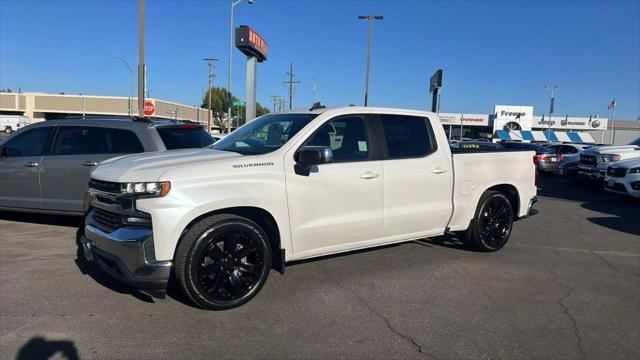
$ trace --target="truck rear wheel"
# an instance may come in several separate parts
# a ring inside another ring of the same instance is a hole
[[[268,278],[272,260],[271,247],[266,233],[253,221],[236,215],[214,215],[200,221],[185,234],[176,252],[175,267],[176,278],[181,288],[196,305],[205,309],[222,310],[237,307],[251,300],[260,290]]]
[[[511,233],[514,216],[513,208],[509,200],[503,193],[496,191],[487,191],[481,197],[473,220],[472,220],[468,230],[463,234],[469,246],[476,250],[484,252],[491,252],[499,250],[505,245],[509,238]]]
[[[7,134],[11,134],[12,132],[12,128],[9,126],[7,126],[4,131]]]

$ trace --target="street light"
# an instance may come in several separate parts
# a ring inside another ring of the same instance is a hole
[[[550,107],[548,127],[548,133],[551,133],[552,115],[554,111],[554,105],[555,101],[554,94],[555,90],[560,86],[554,85],[545,85],[545,89],[547,89],[550,93]]]
[[[232,78],[232,60],[233,38],[233,34],[234,30],[233,23],[233,19],[234,7],[244,0],[231,0],[230,13],[230,25],[229,48],[228,76],[228,84],[227,88],[228,92],[228,100],[229,104],[228,111],[228,120],[227,133],[231,132],[230,131],[231,124],[232,98],[232,92],[231,88]],[[248,4],[253,4],[255,0],[247,0]]]
[[[367,55],[366,78],[365,93],[365,97],[364,106],[366,107],[368,103],[368,96],[369,80],[370,66],[371,44],[372,26],[373,20],[382,20],[384,16],[367,15],[362,16],[358,16],[358,19],[364,19],[368,20],[368,40]]]
[[[120,56],[115,55],[114,58],[121,60],[127,67],[130,73],[130,94],[128,100],[128,112],[129,116],[132,116],[132,109],[131,104],[132,106],[133,88],[133,75],[134,77],[133,71],[129,64],[125,59]]]

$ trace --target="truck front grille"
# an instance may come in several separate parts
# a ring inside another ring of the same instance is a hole
[[[91,178],[89,182],[89,188],[105,192],[117,194],[121,193],[122,189],[121,184],[116,182],[112,182],[99,180]]]
[[[593,166],[595,166],[597,163],[597,157],[593,155],[586,155],[582,154],[581,156],[580,154],[580,165]]]
[[[122,219],[121,215],[109,212],[98,208],[94,208],[94,218],[98,223],[107,227],[110,229],[116,229],[122,226]]]

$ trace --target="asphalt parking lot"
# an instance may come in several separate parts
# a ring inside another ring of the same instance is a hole
[[[510,242],[501,252],[486,254],[466,251],[454,237],[441,237],[289,265],[283,277],[274,271],[259,296],[245,306],[226,312],[207,312],[194,308],[178,295],[155,301],[113,281],[77,256],[76,234],[79,221],[71,218],[0,213],[0,359],[46,358],[51,355],[84,358],[405,358],[470,359],[489,358],[640,359],[640,202],[576,186],[558,178],[542,179],[538,215],[517,222]]]

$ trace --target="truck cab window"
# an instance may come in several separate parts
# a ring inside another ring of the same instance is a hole
[[[389,158],[392,159],[418,157],[425,156],[435,151],[435,144],[432,140],[434,136],[430,136],[431,129],[427,129],[427,120],[421,117],[396,115],[382,115],[380,116],[385,135]]]
[[[305,145],[308,146],[323,146],[330,147],[333,152],[333,162],[340,162],[364,161],[369,159],[369,141],[367,135],[363,116],[344,116],[332,120],[326,123],[309,138]]]

